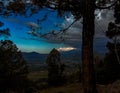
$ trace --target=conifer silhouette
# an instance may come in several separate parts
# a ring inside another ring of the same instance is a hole
[[[27,79],[27,75],[28,71],[26,62],[23,58],[21,53],[13,42],[9,40],[3,40],[5,41],[0,41],[0,87],[1,85],[0,89],[0,93],[2,91],[17,91],[21,92],[23,88],[27,87],[26,86],[26,83],[25,83]]]
[[[61,64],[60,55],[59,51],[58,51],[55,49],[53,49],[48,56],[46,62],[48,66],[48,83],[51,85],[59,85],[63,83],[63,78],[64,64]]]

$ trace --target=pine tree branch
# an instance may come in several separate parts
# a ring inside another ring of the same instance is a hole
[[[75,19],[70,25],[63,29],[58,31],[53,31],[55,30],[51,31],[47,32],[49,33],[42,34],[35,31],[28,32],[28,34],[29,34],[35,37],[42,38],[50,39],[52,36],[54,38],[55,36],[56,40],[58,35],[59,37],[59,39],[63,39],[63,37],[59,35],[65,34],[63,33],[67,33],[65,32],[68,31],[69,28],[77,21],[79,20],[77,19]]]
[[[115,0],[111,5],[107,6],[98,6],[96,3],[96,8],[99,9],[108,9],[114,6],[119,0]]]

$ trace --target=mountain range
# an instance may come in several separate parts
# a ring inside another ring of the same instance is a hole
[[[23,56],[24,59],[29,63],[41,63],[45,62],[45,58],[46,59],[48,54],[42,54],[35,52],[22,52]]]
[[[26,53],[28,52],[22,52],[24,59],[29,63],[44,63],[45,62],[48,55],[49,54],[41,54],[36,52],[32,52]],[[79,50],[71,50],[73,51],[61,52],[60,51],[61,57],[61,62],[81,62],[81,51]],[[98,53],[100,52],[96,52],[93,54],[98,55],[99,55],[99,57],[103,58],[104,56],[104,52]]]
[[[24,59],[29,63],[41,63],[45,62],[48,55],[49,54],[42,54],[35,52],[28,52],[30,53],[26,52],[22,52]],[[80,55],[81,57],[81,52],[79,51],[69,51],[67,52],[60,52],[61,54],[61,61],[64,62],[80,62],[81,58]]]

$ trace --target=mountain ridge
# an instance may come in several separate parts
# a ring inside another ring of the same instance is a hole
[[[45,62],[46,59],[48,55],[48,54],[41,54],[36,52],[22,52],[22,54],[24,58],[28,63],[38,62],[41,63],[41,62]],[[60,52],[61,55],[61,60],[62,62],[69,62],[72,61],[73,62],[74,61],[74,62],[77,62],[80,61],[80,55],[81,55],[80,51],[67,51],[67,52]],[[77,56],[77,55],[79,55]],[[79,56],[79,57],[78,57]]]
[[[73,50],[69,51],[65,51],[63,52],[64,51],[60,52],[61,56],[61,62],[81,62],[81,54],[82,54],[80,50]],[[42,54],[35,52],[22,52],[24,59],[29,63],[44,63],[45,62],[48,55],[49,54]],[[101,56],[99,57],[102,58],[103,58],[104,54],[104,53],[95,52],[94,54]]]

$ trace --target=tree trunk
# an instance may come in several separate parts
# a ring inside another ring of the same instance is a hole
[[[95,5],[95,1],[93,0],[85,0],[85,1],[84,5],[85,3],[83,18],[83,25],[82,40],[82,77],[83,75],[82,79],[83,89],[83,93],[97,93],[96,87],[95,76],[94,68],[93,63],[93,39],[95,30],[94,29],[94,21],[95,15],[94,17]]]

